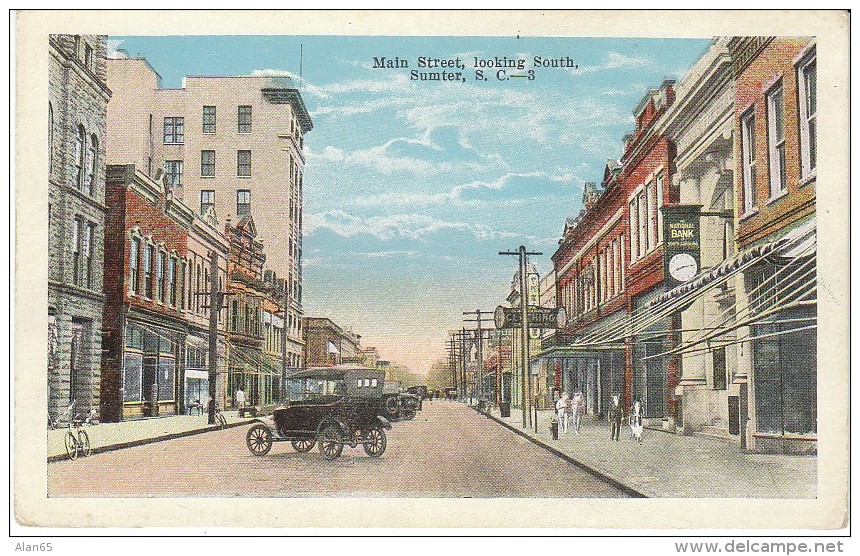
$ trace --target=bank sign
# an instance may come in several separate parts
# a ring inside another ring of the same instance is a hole
[[[662,207],[664,231],[664,272],[666,289],[669,290],[690,280],[698,274],[700,269],[700,219],[701,205],[677,205]]]

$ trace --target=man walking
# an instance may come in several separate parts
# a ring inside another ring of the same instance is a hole
[[[620,396],[617,394],[613,394],[608,414],[610,427],[611,440],[618,441],[620,440],[620,432],[623,415],[622,408],[620,402]]]

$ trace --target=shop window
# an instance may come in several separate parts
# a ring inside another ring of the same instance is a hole
[[[141,400],[141,385],[143,365],[143,354],[140,352],[134,352],[126,351],[124,355],[123,364],[123,401],[130,402]]]

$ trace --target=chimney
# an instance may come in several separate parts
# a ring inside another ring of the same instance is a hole
[[[596,182],[585,182],[584,184],[583,197],[582,201],[584,206],[586,210],[590,210],[594,205],[599,195],[596,186]]]

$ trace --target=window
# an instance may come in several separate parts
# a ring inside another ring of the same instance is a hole
[[[200,213],[203,214],[211,207],[214,207],[215,199],[215,190],[204,190],[200,192]]]
[[[201,153],[201,177],[215,177],[215,150],[203,150]]]
[[[712,354],[713,368],[713,386],[714,390],[726,390],[727,386],[727,381],[726,350],[724,346],[713,350]]]
[[[139,292],[139,264],[141,241],[135,238],[131,242],[130,247],[129,264],[130,270],[129,289],[129,293],[132,294]]]
[[[164,273],[165,269],[166,256],[163,251],[158,251],[156,262],[156,285],[157,299],[163,303],[165,300]]]
[[[86,68],[93,71],[93,50],[90,45],[85,43],[84,48],[84,63]]]
[[[647,250],[650,251],[656,246],[656,182],[649,183],[646,191],[647,199]]]
[[[169,305],[174,306],[176,305],[176,292],[177,282],[176,277],[177,269],[176,260],[174,257],[170,257],[168,262],[167,279],[167,288]]]
[[[237,215],[241,217],[250,214],[250,190],[237,190]]]
[[[83,251],[83,255],[85,263],[84,281],[83,285],[89,289],[93,289],[93,264],[94,258],[93,256],[95,236],[95,224],[89,223],[86,227],[86,231],[84,236]]]
[[[94,195],[95,191],[95,187],[98,147],[98,140],[96,136],[92,135],[87,149],[86,166],[86,172],[85,185],[90,195]]]
[[[643,257],[648,252],[647,240],[648,232],[647,234],[648,220],[647,211],[646,194],[643,189],[639,194],[637,199],[638,203],[638,219],[639,227],[638,232],[639,258]]]
[[[241,150],[237,152],[237,176],[244,177],[251,177],[251,150]]]
[[[185,260],[179,262],[178,287],[178,291],[179,309],[184,311],[185,307],[185,299],[186,277],[186,270],[187,266]]]
[[[785,147],[784,95],[782,86],[780,85],[767,95],[768,139],[770,187],[770,197],[775,197],[785,190],[786,184],[785,168],[786,164]]]
[[[251,133],[251,106],[238,106],[238,133]]]
[[[741,118],[742,162],[743,166],[743,201],[744,211],[747,215],[752,212],[756,205],[756,154],[755,131],[755,117],[752,108],[748,113]]]
[[[85,159],[86,155],[85,150],[86,135],[83,126],[79,126],[75,141],[73,153],[75,168],[75,174],[74,178],[75,184],[80,190],[83,187],[85,166]]]
[[[165,170],[167,178],[167,184],[170,186],[182,186],[183,161],[179,160],[167,160],[165,163]]]
[[[83,237],[83,220],[80,218],[75,218],[73,223],[72,232],[73,264],[73,283],[76,285],[81,285],[82,277],[81,260],[81,256]]]
[[[203,123],[202,121],[203,128],[203,133],[216,133],[216,106],[203,106]]]
[[[636,260],[639,251],[638,244],[638,236],[637,232],[638,228],[638,211],[636,198],[629,201],[629,214],[630,222],[629,220],[630,239],[631,245],[630,249],[631,255],[631,260]]]
[[[232,303],[231,320],[231,331],[235,332],[239,332],[239,310],[238,301],[234,300]]]
[[[815,55],[814,53],[802,62],[798,69],[798,82],[800,134],[801,178],[809,176],[817,167],[816,117],[817,113],[817,77],[816,73],[817,67]]]
[[[164,144],[180,144],[184,143],[184,117],[164,117],[164,127],[163,140]]]
[[[661,171],[656,178],[656,196],[657,204],[656,208],[657,228],[657,245],[661,244],[663,241],[663,217],[661,208],[663,207],[664,192],[663,189],[664,185],[663,180],[663,174]]]
[[[151,245],[147,245],[144,251],[143,265],[144,283],[144,294],[146,297],[153,298],[153,269],[155,254],[155,247]]]

